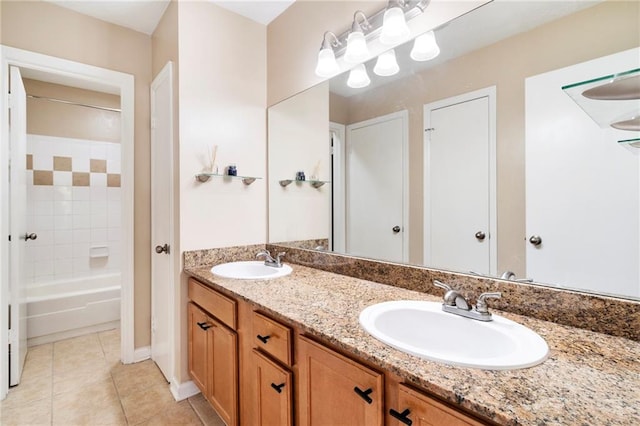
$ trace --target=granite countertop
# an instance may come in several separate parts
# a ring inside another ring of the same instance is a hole
[[[275,318],[287,321],[305,331],[385,370],[391,371],[409,382],[471,412],[501,424],[518,425],[640,425],[640,342],[548,322],[497,310],[492,311],[531,328],[546,340],[550,348],[549,359],[537,366],[520,370],[492,371],[450,366],[421,359],[390,347],[372,337],[359,326],[358,317],[362,309],[376,303],[392,300],[441,300],[432,295],[349,277],[290,263],[293,269],[292,275],[272,280],[233,280],[214,276],[207,267],[186,268],[187,274],[225,293],[255,305]]]

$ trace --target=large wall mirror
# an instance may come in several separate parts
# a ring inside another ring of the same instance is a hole
[[[632,71],[640,69],[640,4],[632,1],[587,1],[521,2],[495,0],[434,30],[441,52],[435,59],[421,63],[408,60],[413,42],[394,49],[401,71],[392,77],[378,77],[373,72],[375,61],[365,64],[372,84],[355,90],[347,85],[347,72],[269,108],[269,241],[314,249],[454,271],[543,284],[629,298],[640,298],[640,148],[634,147],[638,127],[640,78]],[[626,72],[626,87],[637,95],[625,100],[581,100],[582,92],[611,80],[598,78]],[[630,121],[625,130],[610,128],[610,121]],[[609,111],[603,119],[597,111]]]

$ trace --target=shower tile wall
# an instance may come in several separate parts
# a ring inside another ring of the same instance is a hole
[[[120,145],[115,143],[34,135],[28,135],[27,142],[28,195],[27,220],[29,232],[37,232],[37,239],[28,243],[26,256],[27,264],[27,283],[34,285],[54,281],[117,272],[120,268],[121,193],[120,182]]]

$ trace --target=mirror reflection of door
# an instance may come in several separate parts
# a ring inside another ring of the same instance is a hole
[[[405,217],[407,209],[406,200],[406,186],[408,169],[406,163],[406,158],[408,135],[408,111],[400,111],[347,126],[346,151],[346,251],[352,255],[391,261],[408,262],[406,242],[408,236]]]
[[[425,264],[438,268],[479,273],[484,275],[495,274],[495,207],[492,201],[495,162],[492,145],[493,122],[492,103],[495,98],[495,87],[424,105],[425,132],[425,237],[424,242]]]

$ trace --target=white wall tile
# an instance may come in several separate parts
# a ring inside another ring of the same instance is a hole
[[[90,200],[93,201],[97,201],[106,200],[107,195],[107,191],[106,185],[103,187],[93,187],[93,185],[90,189],[91,191]]]
[[[86,242],[88,243],[74,243],[73,246],[73,258],[88,258],[89,254],[89,251],[90,243]]]
[[[37,152],[33,154],[33,170],[53,170],[53,155],[47,154],[43,154]]]
[[[107,215],[105,214],[99,214],[95,215],[91,215],[91,228],[107,228],[108,226],[108,222]]]
[[[91,230],[89,229],[74,229],[73,232],[73,243],[89,243],[91,240]]]
[[[71,244],[73,241],[73,232],[75,231],[61,230],[57,230],[59,231],[54,231],[54,236],[53,241],[55,245],[60,245]]]
[[[107,190],[107,199],[109,203],[116,202],[121,202],[122,196],[122,192],[120,187],[108,187]]]
[[[89,264],[89,260],[88,255],[83,257],[73,259],[73,274],[75,277],[84,275],[90,271]]]
[[[89,215],[74,215],[73,218],[73,228],[77,230],[82,229],[90,229],[91,227],[91,216]]]
[[[72,172],[70,171],[54,171],[53,174],[53,180],[54,186],[66,186],[71,187],[72,185]]]
[[[90,185],[92,188],[97,187],[106,187],[107,185],[107,174],[105,173],[91,173],[90,176]]]
[[[104,244],[108,241],[107,232],[107,228],[92,228],[91,231],[91,243],[100,243]]]
[[[91,188],[89,187],[73,187],[72,192],[72,198],[75,202],[75,200],[82,201],[89,201],[91,198]]]
[[[107,212],[107,201],[105,200],[92,200],[91,203],[91,214],[93,215],[102,214],[106,214]]]
[[[53,211],[54,215],[71,215],[73,212],[72,206],[73,206],[72,201],[54,201],[53,204]]]
[[[54,274],[54,264],[53,260],[49,260],[45,261],[38,262],[38,261],[34,262],[34,277],[51,276]]]
[[[66,244],[62,245],[55,245],[54,248],[55,253],[54,254],[53,260],[58,261],[58,260],[67,259],[72,259],[73,257],[73,244]]]
[[[121,240],[121,228],[108,228],[107,235],[107,240],[110,242],[116,242]]]
[[[54,200],[54,186],[35,186],[31,189],[34,201],[39,201]]]
[[[54,200],[37,201],[35,200],[30,203],[28,203],[32,205],[31,213],[35,216],[48,215],[54,215]]]
[[[107,149],[104,143],[100,143],[96,142],[91,144],[90,153],[90,158],[95,159],[107,159]]]
[[[48,215],[41,216],[35,216],[34,221],[37,232],[49,230],[54,230],[54,216]]]
[[[73,223],[72,218],[74,218],[70,215],[58,215],[54,216],[54,229],[57,230],[71,230],[73,227]]]
[[[55,277],[52,272],[51,274],[35,275],[34,278],[33,282],[34,284],[38,284],[47,283],[52,281],[56,278]]]
[[[72,202],[72,214],[75,215],[89,215],[91,214],[91,210],[92,204],[90,201],[86,200],[75,200],[75,198]]]
[[[33,257],[34,263],[49,261],[54,259],[54,245],[43,245],[41,246],[34,246],[32,253],[33,253]]]
[[[109,211],[107,216],[108,218],[108,222],[107,224],[109,228],[117,228],[121,227],[121,216],[120,212],[116,211],[116,212]]]
[[[74,155],[73,160],[73,171],[76,172],[90,172],[90,161],[89,156],[81,157],[75,157]]]
[[[54,264],[54,274],[56,275],[56,279],[67,278],[71,278],[73,271],[73,259],[66,259],[64,260],[57,260]]]
[[[53,199],[56,200],[68,201],[73,199],[72,194],[72,187],[70,186],[52,186],[54,194]]]
[[[37,240],[29,240],[29,245],[39,246],[44,245],[50,245],[55,244],[54,235],[54,229],[45,230],[34,228],[28,232],[35,232],[37,235]],[[54,216],[51,216],[52,221]]]

